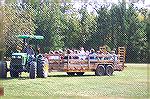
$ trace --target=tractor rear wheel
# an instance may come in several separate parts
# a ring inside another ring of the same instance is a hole
[[[2,61],[0,61],[0,78],[7,78],[7,63]]]
[[[102,65],[98,65],[95,72],[95,75],[100,76],[104,76],[105,74],[105,67]]]
[[[79,76],[83,76],[84,72],[77,72],[75,73]]]
[[[29,73],[29,78],[31,79],[35,79],[36,77],[36,69],[37,63],[33,61],[32,63],[31,61]]]
[[[106,68],[106,75],[111,76],[113,75],[114,70],[112,66],[113,65],[108,65]]]
[[[41,78],[45,78],[48,77],[48,62],[42,60],[38,60],[37,67],[37,77]]]
[[[75,74],[75,72],[68,72],[66,73],[70,76],[74,76]]]

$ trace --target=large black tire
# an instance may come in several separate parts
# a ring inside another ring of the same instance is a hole
[[[100,76],[104,76],[105,74],[105,67],[102,65],[98,65],[95,72],[95,75]]]
[[[13,78],[18,78],[19,77],[19,73],[16,71],[17,70],[12,67],[14,66],[10,64],[10,76]]]
[[[18,78],[19,77],[19,73],[14,70],[10,70],[10,76],[13,78]]]
[[[37,77],[41,78],[45,78],[48,77],[48,62],[43,60],[38,60],[37,67]]]
[[[37,63],[33,61],[30,63],[29,78],[31,79],[35,79],[36,77],[36,69]]]
[[[79,76],[83,76],[84,72],[77,72],[75,73]]]
[[[66,73],[70,76],[74,76],[75,74],[75,72],[68,72]]]
[[[108,65],[106,68],[106,75],[111,76],[113,75],[114,70],[112,66],[113,65]]]
[[[2,61],[0,61],[0,78],[7,78],[7,63]]]

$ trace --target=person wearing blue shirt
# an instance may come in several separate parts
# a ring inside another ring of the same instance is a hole
[[[90,58],[91,59],[97,59],[97,54],[96,54],[94,49],[91,49],[90,54],[89,52]]]
[[[31,45],[28,45],[28,46],[24,48],[23,52],[28,54],[29,55],[35,55],[34,51]]]

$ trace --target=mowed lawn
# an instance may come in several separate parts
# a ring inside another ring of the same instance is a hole
[[[3,85],[5,94],[3,95],[8,96],[90,96],[101,97],[105,96],[112,97],[145,97],[145,99],[148,95],[148,88],[150,88],[148,77],[150,76],[148,73],[150,72],[150,68],[148,68],[148,65],[144,64],[126,64],[127,67],[121,72],[114,72],[114,76],[94,76],[94,72],[88,72],[83,75],[85,76],[76,76],[70,77],[64,72],[53,72],[49,73],[49,77],[47,78],[43,78],[29,79],[28,77],[28,73],[23,73],[21,78],[11,79],[10,76],[6,79],[2,79],[0,80]]]

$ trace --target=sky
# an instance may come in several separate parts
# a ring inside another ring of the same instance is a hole
[[[85,0],[85,2],[92,4],[95,2],[97,4],[101,4],[104,2],[102,1],[107,1],[109,3],[113,3],[117,4],[119,0]],[[140,8],[143,7],[150,9],[150,0],[144,0],[145,1],[144,5],[142,1],[143,1],[143,0],[139,0],[139,2],[137,3],[133,3]],[[76,8],[80,8],[82,5],[82,3],[78,1],[82,1],[80,0],[72,0],[74,3],[74,7]],[[88,5],[88,10],[91,10],[92,8],[92,6]],[[4,1],[6,0],[0,0],[0,3],[3,4],[4,4]],[[129,3],[129,1],[137,1],[135,0],[126,0],[127,3]],[[22,0],[18,0],[20,1]],[[148,8],[148,6],[149,6],[149,7]]]
[[[87,6],[89,12],[90,11],[91,13],[92,9],[92,6],[90,5],[94,5],[94,3],[102,5],[103,4],[104,4],[103,0],[85,0],[87,4],[88,3],[92,4]],[[139,0],[139,2],[138,3],[134,3],[136,7],[137,6],[139,8],[145,7],[146,8],[150,9],[150,0],[145,0],[145,1],[144,5],[142,1],[144,0]],[[81,8],[82,4],[83,5],[80,1],[79,3],[80,0],[73,0],[74,4],[74,7],[77,8]],[[107,0],[108,4],[115,3],[113,4],[118,4],[118,0]],[[129,3],[129,0],[126,0],[127,3]],[[149,6],[149,7],[148,8],[148,6]]]

